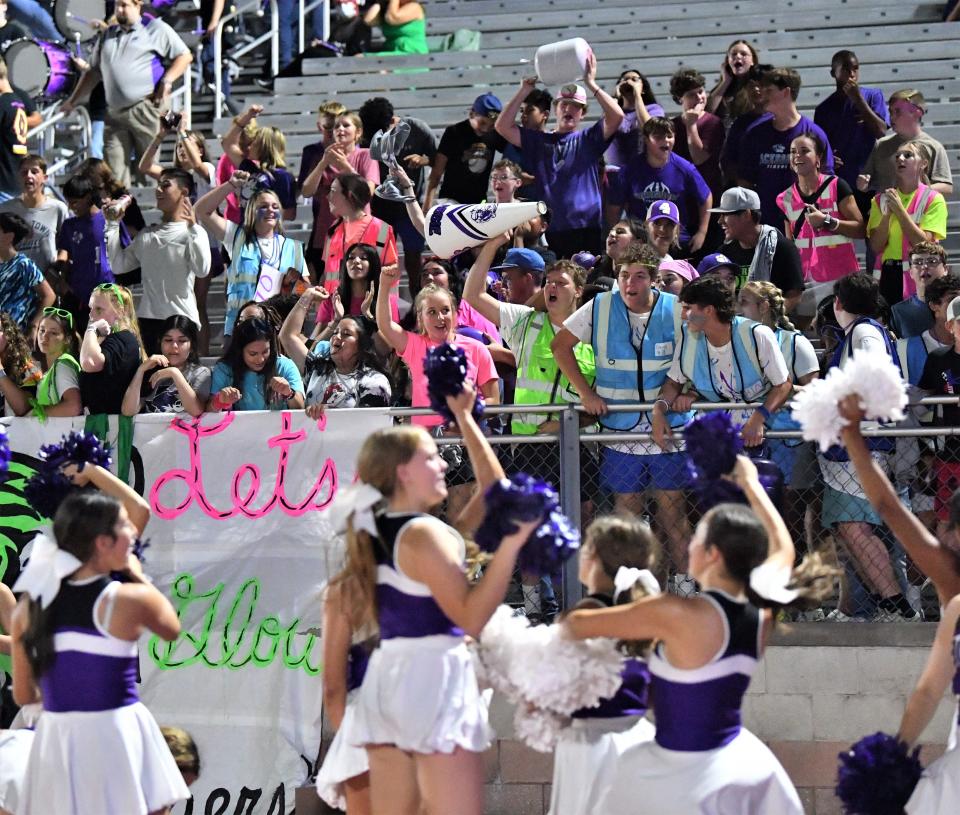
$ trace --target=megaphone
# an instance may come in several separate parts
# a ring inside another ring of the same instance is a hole
[[[432,252],[440,258],[449,259],[465,250],[484,243],[493,237],[547,212],[546,204],[540,201],[501,204],[495,203],[471,204],[442,204],[432,207],[426,215],[426,241]]]

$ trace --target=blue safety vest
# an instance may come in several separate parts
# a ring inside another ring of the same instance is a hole
[[[675,345],[682,326],[681,308],[678,298],[670,293],[657,292],[638,351],[631,342],[632,332],[628,310],[619,291],[598,294],[593,301],[592,343],[595,353],[596,377],[595,391],[609,404],[624,404],[655,401],[659,397],[673,358]],[[599,420],[602,426],[609,429],[629,431],[650,417],[642,412],[612,413]],[[671,426],[680,427],[692,418],[692,412],[682,413],[668,412],[667,417]]]
[[[731,334],[735,382],[728,384],[738,395],[736,401],[763,402],[772,385],[766,379],[760,363],[755,333],[763,324],[735,315],[731,328]],[[704,400],[717,403],[730,401],[727,396],[721,394],[710,363],[709,346],[705,333],[691,330],[688,323],[683,325],[680,362],[682,373]]]

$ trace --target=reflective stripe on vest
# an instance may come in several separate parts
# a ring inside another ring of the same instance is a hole
[[[516,352],[517,373],[514,404],[578,403],[580,398],[566,376],[562,374],[549,346],[555,335],[554,328],[545,312],[532,311],[523,318],[524,324],[519,347]],[[537,432],[540,425],[551,418],[552,414],[515,413],[511,422],[511,431],[517,435],[531,435]],[[595,374],[593,347],[579,342],[572,350],[580,371],[592,386]]]
[[[901,371],[909,384],[914,386],[918,385],[929,353],[922,335],[898,340],[896,345]]]
[[[806,206],[798,186],[796,183],[777,197],[777,203],[791,224],[794,235],[794,242],[800,254],[805,278],[819,282],[828,282],[859,270],[853,240],[836,232],[814,228],[806,217],[798,233],[795,225]],[[837,198],[838,180],[834,175],[825,186],[816,200],[817,208],[827,215],[842,220]],[[824,176],[818,176],[818,186],[823,183]]]
[[[631,342],[632,330],[628,310],[619,291],[600,293],[593,301],[593,332],[592,343],[595,353],[597,394],[611,405],[653,401],[658,398],[667,375],[682,326],[681,307],[677,296],[659,291],[647,321],[639,353]],[[616,430],[632,430],[645,418],[643,413],[611,413],[601,419],[602,426]],[[692,414],[668,413],[671,426],[678,426],[688,421]]]
[[[786,363],[788,374],[792,382],[796,383],[798,379],[795,369],[797,336],[802,332],[776,328],[775,334]],[[765,423],[771,430],[798,430],[802,426],[792,418],[791,409],[788,404],[777,410]],[[799,444],[799,440],[787,440],[790,445]]]
[[[756,330],[762,324],[735,315],[731,328],[731,338],[734,367],[734,376],[739,383],[729,383],[738,393],[735,401],[755,402],[763,400],[770,388],[770,384],[765,379],[759,359],[755,335]],[[704,333],[690,330],[689,325],[685,323],[682,335],[681,370],[686,379],[692,384],[693,389],[709,402],[730,402],[730,398],[721,394],[714,383],[708,348],[709,344]]]

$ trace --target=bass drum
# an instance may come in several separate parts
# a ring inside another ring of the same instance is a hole
[[[53,16],[57,28],[63,36],[66,42],[71,44],[77,41],[86,42],[93,40],[99,31],[91,26],[90,22],[94,20],[105,21],[114,14],[115,0],[53,0]]]
[[[60,98],[69,95],[75,87],[80,72],[72,64],[69,51],[62,44],[24,38],[9,42],[2,53],[7,66],[10,83],[25,92],[32,98],[40,96],[50,99]]]

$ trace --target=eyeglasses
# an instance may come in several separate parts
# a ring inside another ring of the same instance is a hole
[[[95,289],[95,291],[106,292],[108,291],[114,294],[121,304],[121,305],[125,305],[125,297],[121,288],[116,283],[101,283]]]
[[[515,177],[508,175],[492,175],[491,180],[495,182],[503,181],[516,180],[520,180]]]
[[[943,264],[943,260],[936,256],[917,256],[910,258],[910,265],[918,269],[933,268]]]
[[[44,307],[42,310],[42,316],[56,316],[65,320],[71,329],[73,329],[73,315],[69,311],[52,306],[50,307]]]

